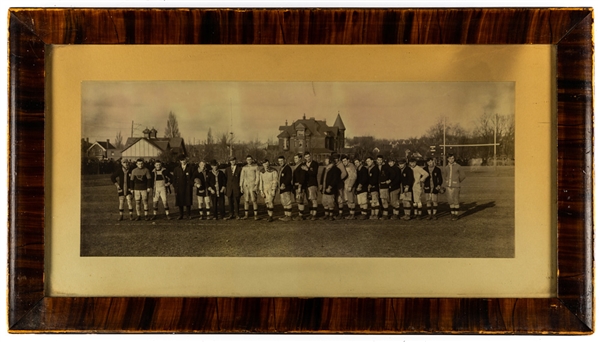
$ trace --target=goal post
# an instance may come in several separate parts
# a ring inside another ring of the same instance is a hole
[[[446,154],[446,147],[477,147],[494,146],[493,160],[494,158],[494,169],[497,170],[497,146],[501,145],[497,141],[498,119],[498,115],[496,112],[494,123],[494,143],[468,144],[446,144],[446,117],[444,117],[443,124],[443,143],[439,146],[443,147],[443,166],[446,166],[447,157]]]

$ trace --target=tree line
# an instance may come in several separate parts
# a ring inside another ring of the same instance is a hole
[[[363,159],[370,155],[381,154],[395,159],[411,157],[418,157],[425,158],[431,156],[441,158],[444,130],[445,125],[446,145],[471,144],[493,144],[496,117],[496,113],[483,113],[475,122],[471,130],[464,129],[460,123],[453,123],[441,117],[422,135],[399,139],[383,139],[372,136],[357,136],[346,139],[346,147],[344,152]],[[221,162],[226,160],[231,154],[239,160],[244,160],[246,155],[251,155],[257,160],[267,159],[274,160],[281,154],[290,159],[294,153],[290,151],[279,151],[278,146],[278,141],[269,140],[265,142],[256,139],[250,142],[236,141],[234,134],[225,132],[213,133],[212,128],[208,127],[206,139],[196,144],[186,141],[187,154],[193,164],[203,160],[210,160],[215,159]],[[514,160],[515,138],[514,115],[497,115],[496,140],[499,144],[496,150],[497,158],[507,160]],[[476,158],[482,159],[484,165],[493,159],[493,146],[484,146],[480,147],[446,147],[446,153],[454,153],[460,160],[468,160]],[[171,111],[168,115],[164,136],[169,138],[176,137],[181,137],[175,113]],[[178,156],[168,150],[158,158],[167,162],[174,162]],[[120,131],[116,134],[115,147],[122,148],[123,138]]]
[[[372,136],[355,137],[347,139],[346,144],[351,150],[353,155],[364,160],[368,155],[381,154],[395,159],[412,157],[423,158],[431,156],[438,158],[442,157],[444,138],[444,125],[445,127],[445,145],[486,144],[493,144],[496,114],[484,113],[476,120],[474,128],[470,130],[463,128],[460,123],[445,123],[444,117],[439,117],[436,123],[429,128],[423,135],[410,137],[403,139],[378,139]],[[496,133],[496,140],[499,144],[496,149],[497,159],[514,160],[515,138],[514,115],[498,115],[498,121]],[[482,159],[483,164],[492,160],[494,155],[494,146],[463,147],[446,147],[446,154],[453,153],[461,160]]]

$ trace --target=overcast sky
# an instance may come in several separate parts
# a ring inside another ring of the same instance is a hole
[[[279,133],[278,127],[285,124],[286,119],[290,123],[306,114],[306,118],[315,117],[332,125],[339,111],[345,125],[347,137],[371,135],[377,138],[400,139],[423,135],[442,116],[446,116],[449,124],[460,123],[465,129],[471,129],[477,117],[484,113],[497,113],[501,115],[514,115],[514,83],[510,82],[204,82],[182,81],[120,82],[101,82],[95,81],[82,83],[82,137],[92,141],[109,139],[113,141],[120,130],[125,139],[131,135],[132,120],[134,124],[134,136],[141,136],[145,127],[158,129],[158,137],[163,137],[169,111],[175,112],[182,136],[188,143],[205,141],[209,127],[215,138],[221,133],[233,131],[236,141],[249,141],[257,138],[263,142],[270,138],[274,139]]]

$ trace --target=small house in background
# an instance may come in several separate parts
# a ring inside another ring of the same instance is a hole
[[[99,161],[112,159],[115,160],[119,159],[121,156],[121,151],[116,148],[111,144],[109,138],[105,141],[97,141],[89,147],[86,153],[88,157],[98,159]]]
[[[153,128],[151,129],[146,128],[143,132],[144,136],[142,137],[131,137],[127,139],[125,146],[121,152],[121,157],[130,160],[144,159],[146,161],[159,159],[161,156],[164,157],[163,153],[168,152],[170,157],[175,158],[177,155],[182,154],[187,155],[187,153],[183,138],[157,138],[157,130]]]
[[[280,134],[278,135],[279,143],[279,149],[288,152],[299,153],[312,152],[314,159],[321,161],[327,156],[334,152],[342,153],[345,145],[345,133],[346,129],[339,112],[333,126],[328,126],[325,120],[317,120],[313,117],[307,119],[305,114],[302,119],[294,121],[290,126],[286,121],[285,126],[279,126]]]

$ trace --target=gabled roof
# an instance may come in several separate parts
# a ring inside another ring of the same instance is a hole
[[[281,132],[278,136],[278,138],[283,138],[287,137],[296,136],[298,128],[304,128],[306,135],[311,135],[315,137],[322,137],[326,135],[326,132],[331,132],[330,135],[337,136],[340,128],[332,126],[328,126],[325,121],[321,120],[317,120],[313,118],[308,119],[303,119],[297,120],[288,126],[280,126],[279,129]]]
[[[133,145],[137,143],[141,140],[145,140],[150,144],[154,146],[163,152],[169,149],[184,149],[184,145],[183,138],[154,138],[150,139],[145,137],[131,137],[127,139],[125,146],[122,151],[123,152],[125,151]]]
[[[130,137],[128,138],[127,139],[125,145],[123,149],[123,151],[124,151],[134,144],[138,142],[140,139],[144,139],[140,137]]]
[[[112,144],[106,141],[96,141],[95,143],[91,145],[88,149],[88,151],[93,147],[97,145],[98,146],[99,146],[105,151],[109,149],[116,149]]]
[[[168,149],[169,147],[169,141],[157,141],[154,139],[150,139],[151,142],[162,151],[164,151]]]
[[[336,118],[335,122],[333,126],[339,128],[340,130],[344,130],[346,129],[344,124],[338,111],[338,114]]]
[[[183,144],[183,138],[177,137],[175,138],[160,138],[163,139],[167,139],[169,140],[169,144],[171,148],[180,148]]]
[[[107,149],[116,149],[116,147],[109,142],[107,141],[98,141],[96,142],[104,148]]]

